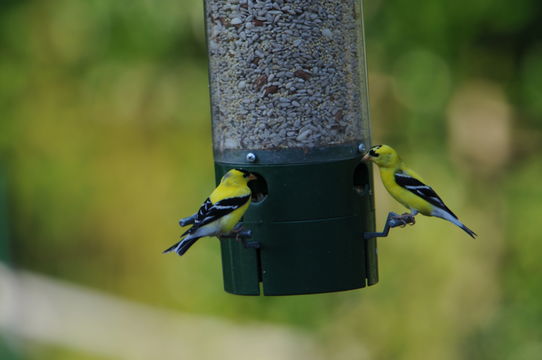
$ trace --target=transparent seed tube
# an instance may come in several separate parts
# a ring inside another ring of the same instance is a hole
[[[215,153],[230,150],[275,150],[297,148],[310,148],[357,143],[368,145],[369,131],[367,88],[361,0],[205,0],[206,18],[214,140]]]

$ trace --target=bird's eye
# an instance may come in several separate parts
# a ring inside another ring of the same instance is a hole
[[[369,154],[373,157],[377,157],[380,155],[377,153],[372,149],[369,151]]]

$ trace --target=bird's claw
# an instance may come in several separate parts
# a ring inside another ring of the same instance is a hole
[[[364,239],[371,239],[377,237],[384,237],[388,236],[389,230],[395,227],[404,227],[408,224],[413,225],[415,222],[415,214],[411,213],[405,213],[401,215],[393,212],[389,212],[384,228],[382,232],[364,232]]]
[[[413,214],[409,213],[405,213],[400,215],[392,212],[390,213],[389,222],[391,227],[395,227],[399,226],[403,229],[407,224],[414,225],[415,223],[415,217]]]
[[[406,223],[402,216],[396,213],[392,212],[390,212],[388,216],[387,223],[391,228],[400,226],[403,227]]]
[[[401,215],[405,222],[412,226],[413,225],[416,223],[415,219],[415,215],[414,215],[410,213],[405,213]]]

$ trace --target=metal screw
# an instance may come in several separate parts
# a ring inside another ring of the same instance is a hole
[[[366,149],[364,144],[362,143],[361,142],[358,146],[358,152],[363,153],[365,152],[365,148]]]
[[[246,160],[247,162],[251,162],[251,163],[255,162],[257,158],[255,154],[250,152],[246,156]]]

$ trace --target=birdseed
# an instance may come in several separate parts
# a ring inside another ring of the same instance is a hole
[[[206,9],[214,142],[215,150],[307,148],[364,141],[369,137],[368,129],[365,63],[360,0],[206,0]]]

